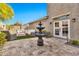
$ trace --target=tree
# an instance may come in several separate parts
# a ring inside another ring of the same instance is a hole
[[[12,9],[10,5],[9,7],[9,5],[4,3],[0,3],[0,19],[1,21],[5,21],[11,19],[14,15],[13,9]]]
[[[11,26],[7,24],[6,27],[9,31]]]
[[[11,19],[14,15],[13,9],[7,4],[3,3],[0,3],[0,21],[5,21]],[[8,40],[5,39],[6,35],[5,33],[1,32],[0,33],[0,56],[2,53],[3,48],[2,50],[4,43]]]

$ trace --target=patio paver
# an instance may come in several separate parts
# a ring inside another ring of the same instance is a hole
[[[19,40],[7,42],[4,47],[4,51],[3,55],[8,56],[70,56],[68,55],[72,56],[70,55],[76,55],[74,56],[79,55],[79,48],[77,47],[72,46],[64,43],[66,43],[66,40],[59,39],[53,38],[44,38],[44,46],[37,46],[37,38],[31,38],[29,39]]]

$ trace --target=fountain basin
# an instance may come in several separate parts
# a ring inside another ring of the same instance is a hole
[[[46,28],[44,27],[38,27],[36,28],[40,30]]]
[[[46,35],[42,33],[36,33],[35,35],[38,37],[45,37]]]

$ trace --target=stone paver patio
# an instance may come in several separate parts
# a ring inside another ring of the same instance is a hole
[[[65,45],[66,41],[66,40],[59,39],[53,38],[44,38],[44,44],[46,45],[42,46],[37,46],[37,38],[29,38],[31,39],[27,39],[19,40],[11,41],[5,44],[4,48],[4,52],[3,55],[6,56],[66,56],[64,55],[68,56],[75,55],[73,56],[79,55],[79,48],[77,47],[66,44]]]

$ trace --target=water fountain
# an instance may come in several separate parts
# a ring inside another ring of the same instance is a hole
[[[42,37],[46,36],[45,35],[42,31],[45,27],[41,25],[43,24],[40,22],[36,28],[40,31],[35,34],[38,38],[37,43],[38,46],[43,46],[44,44]]]

